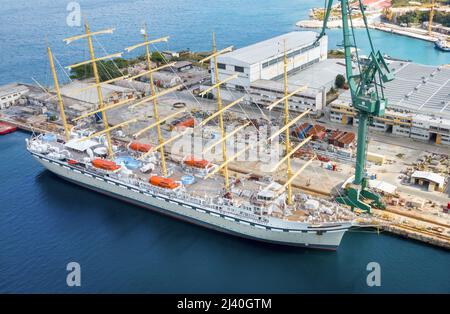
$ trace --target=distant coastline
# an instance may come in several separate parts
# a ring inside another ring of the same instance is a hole
[[[385,10],[389,11],[394,10],[391,5],[381,8],[372,8],[366,11],[367,23],[369,28],[389,33],[426,41],[436,43],[443,35],[439,33],[433,32],[430,35],[427,30],[419,27],[411,27],[408,25],[398,25],[384,20],[383,17]],[[305,20],[301,20],[296,23],[296,26],[300,28],[310,28],[317,29],[323,27],[323,21],[324,9],[320,8],[312,8],[309,13],[310,18]],[[330,29],[342,28],[342,22],[340,18],[340,10],[336,4],[332,9],[330,19],[326,25]],[[352,23],[354,28],[361,28],[366,27],[360,14],[354,14]],[[396,8],[396,12],[402,10],[408,14],[408,12],[415,12],[411,8]],[[448,12],[444,8],[443,11]]]

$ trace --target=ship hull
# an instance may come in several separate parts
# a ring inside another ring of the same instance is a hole
[[[126,185],[114,183],[113,181],[75,169],[61,162],[50,160],[39,154],[31,153],[44,167],[53,173],[66,180],[75,184],[138,206],[210,229],[236,236],[253,240],[282,245],[303,247],[328,250],[336,250],[338,247],[344,234],[351,227],[351,223],[337,227],[332,230],[286,230],[274,231],[276,228],[264,228],[255,224],[241,220],[236,221],[231,219],[226,220],[223,216],[216,213],[209,212],[200,206],[193,206],[193,204],[187,204],[178,203],[170,198],[156,197],[138,190],[138,188],[128,187]]]
[[[448,52],[450,52],[450,47],[448,46],[444,46],[444,45],[437,42],[435,44],[435,48],[441,51]]]

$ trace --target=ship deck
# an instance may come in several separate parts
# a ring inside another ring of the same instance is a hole
[[[223,176],[219,174],[215,175],[211,178],[206,179],[199,175],[194,175],[196,168],[188,168],[179,160],[166,159],[168,174],[167,178],[177,181],[182,181],[182,177],[188,175],[194,176],[194,183],[183,185],[188,194],[193,197],[214,199],[219,198],[225,194],[225,181]],[[242,176],[237,178],[230,177],[230,183],[233,183],[230,190],[234,206],[246,203],[260,191],[266,189],[270,183],[270,181]],[[52,148],[56,151],[70,153],[67,159],[71,159],[78,162],[78,167],[89,168],[90,171],[96,171],[104,174],[109,172],[94,168],[90,165],[90,158],[86,150],[82,151],[77,151],[73,149],[68,149],[62,141],[50,142]],[[287,220],[293,222],[306,222],[309,216],[308,211],[302,208],[303,204],[296,202],[290,210],[289,214],[285,215],[282,210],[275,207],[271,216]],[[147,173],[143,173],[139,167],[136,169],[128,169],[129,176],[140,181],[148,183],[151,177],[156,175],[161,176],[162,170],[160,162],[155,162],[155,169]],[[137,161],[142,153],[131,151],[125,146],[119,145],[115,151],[114,160],[121,157],[131,157]],[[329,214],[318,214],[319,221],[331,221]],[[90,149],[94,151],[98,148],[104,148],[103,144],[90,145]],[[349,220],[352,218],[346,214],[339,217],[342,220]],[[155,160],[159,160],[156,152]],[[102,158],[102,156],[95,156],[95,158]],[[268,204],[262,203],[263,207]]]

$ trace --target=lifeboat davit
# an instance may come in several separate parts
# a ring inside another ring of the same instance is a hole
[[[130,143],[129,147],[131,150],[145,153],[151,150],[151,145],[142,143],[135,141],[134,141]]]
[[[149,179],[149,183],[155,186],[156,186],[169,189],[174,189],[178,187],[180,185],[171,179],[157,176],[153,176]]]
[[[96,159],[92,160],[92,165],[97,168],[110,171],[114,171],[120,169],[120,166],[115,163],[115,162],[107,160],[101,159]]]
[[[205,169],[211,166],[210,162],[208,160],[200,159],[195,159],[194,157],[190,157],[184,160],[184,164],[188,166],[198,168]]]

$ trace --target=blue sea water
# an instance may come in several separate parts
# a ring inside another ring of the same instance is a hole
[[[336,253],[265,245],[224,235],[153,213],[92,192],[66,182],[46,171],[27,154],[24,147],[27,134],[17,132],[0,138],[0,292],[245,292],[249,293],[298,292],[450,292],[450,254],[446,251],[384,234],[348,232]],[[103,36],[97,49],[115,52],[140,40],[139,29],[144,22],[148,23],[155,36],[171,35],[171,42],[164,49],[208,50],[212,30],[216,31],[220,46],[234,45],[238,47],[295,29],[295,21],[306,18],[310,7],[322,5],[324,1],[270,0],[187,0],[151,1],[85,0],[79,2],[93,29],[115,26],[118,31],[111,37]],[[68,27],[66,21],[68,1],[49,1],[3,0],[0,9],[0,84],[16,81],[31,81],[31,76],[44,84],[50,83],[45,51],[47,37],[61,63],[65,65],[86,58],[85,45],[66,46],[61,42],[64,37],[79,33],[82,29]],[[379,32],[372,32],[377,46],[390,55],[428,64],[450,63],[450,55],[437,52],[429,43]],[[68,288],[66,284],[66,264],[73,261],[81,264],[82,287]],[[381,287],[369,288],[366,283],[368,262],[378,262],[381,267]],[[340,31],[329,31],[331,47],[339,43]],[[357,37],[363,39],[361,31],[357,31]]]

